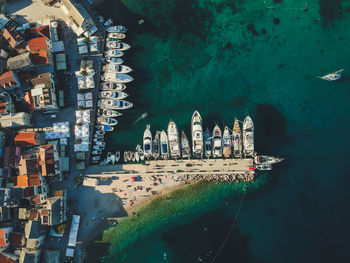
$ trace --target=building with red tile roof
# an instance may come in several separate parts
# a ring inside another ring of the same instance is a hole
[[[13,187],[21,187],[36,186],[40,186],[41,184],[41,179],[39,174],[31,174],[29,175],[20,175],[16,177],[16,185]]]
[[[19,163],[19,175],[23,175],[38,174],[39,171],[38,166],[37,160],[35,157],[29,156],[21,156]]]
[[[50,51],[44,50],[40,51],[31,52],[32,56],[32,60],[34,65],[36,66],[47,67],[45,66],[52,67],[53,67],[53,57]]]
[[[50,30],[48,25],[43,25],[45,26],[34,27],[29,29],[29,33],[34,34],[40,37],[48,37],[46,38],[50,39],[50,34],[49,30]]]
[[[12,90],[21,86],[17,75],[12,71],[8,71],[0,75],[0,85],[3,89],[8,90]]]
[[[23,197],[26,198],[30,198],[34,196],[35,194],[34,187],[27,187],[23,189]]]
[[[15,161],[16,157],[16,147],[10,146],[6,146],[4,149],[4,157],[3,164],[5,169],[7,169],[11,167],[15,167],[16,165]]]
[[[51,46],[50,41],[47,37],[36,37],[38,38],[34,38],[28,41],[28,50],[31,51],[49,50],[51,50]]]
[[[44,133],[36,132],[18,132],[14,139],[16,146],[22,146],[20,147],[26,146],[30,146],[44,144],[45,142],[45,135]]]
[[[26,241],[25,236],[24,238],[24,233],[12,232],[9,235],[9,241],[10,245],[12,245],[18,247],[23,247],[25,245]]]
[[[53,176],[59,174],[58,167],[58,154],[54,146],[55,145],[50,144],[48,145],[44,145],[40,146],[39,152],[37,156],[37,158],[39,166],[39,170],[42,176]]]
[[[22,35],[21,35],[19,31],[18,31],[13,27],[6,27],[3,32],[3,36],[8,42],[11,47],[14,48],[18,47],[20,44],[24,43],[24,39]]]
[[[12,254],[3,252],[1,253],[0,254],[0,262],[3,263],[18,263],[19,261],[18,262],[18,257]]]

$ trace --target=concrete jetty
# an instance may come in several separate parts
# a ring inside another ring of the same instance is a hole
[[[146,161],[143,163],[102,166],[90,166],[86,171],[86,176],[91,177],[106,177],[116,175],[120,176],[124,174],[128,175],[133,174],[136,176],[149,175],[155,175],[164,174],[168,175],[175,174],[179,175],[184,174],[212,174],[210,175],[219,174],[250,174],[255,172],[249,168],[254,166],[254,158],[245,158],[243,159],[191,159],[169,160],[154,160]]]

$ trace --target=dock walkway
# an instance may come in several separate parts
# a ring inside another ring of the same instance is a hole
[[[129,174],[141,175],[164,174],[236,174],[240,174],[251,173],[250,167],[253,167],[253,158],[247,158],[243,159],[203,159],[167,160],[156,160],[146,161],[146,163],[113,165],[103,166],[89,166],[86,170],[86,176],[91,177],[96,177]]]

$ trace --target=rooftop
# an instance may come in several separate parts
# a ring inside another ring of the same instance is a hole
[[[34,38],[28,41],[28,46],[30,51],[46,50],[48,49],[47,38],[48,37],[36,37],[38,38]]]
[[[30,33],[34,33],[35,34],[42,37],[47,37],[49,40],[50,38],[49,26],[47,25],[43,25],[45,26],[42,26],[31,28],[29,30]]]
[[[36,65],[49,64],[48,51],[38,51],[36,52],[32,52],[32,58],[34,65]]]
[[[18,132],[14,139],[16,145],[19,146],[26,146],[35,145],[37,144],[36,139],[36,132]]]
[[[7,27],[9,28],[5,28],[3,32],[3,36],[8,42],[11,47],[14,48],[24,41],[22,35],[13,27]]]
[[[16,76],[14,72],[12,71],[8,71],[0,75],[0,86],[5,89],[12,88],[10,87],[17,86],[19,84],[16,79]]]
[[[31,54],[30,52],[28,52],[12,57],[10,57],[7,62],[8,68],[11,70],[18,70],[24,68],[29,67],[33,65]]]
[[[46,72],[48,73],[39,74],[37,77],[33,78],[30,80],[33,86],[39,85],[42,84],[46,84],[51,83],[51,74],[50,72]]]

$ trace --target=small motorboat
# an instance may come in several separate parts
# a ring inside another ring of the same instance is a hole
[[[113,154],[111,154],[110,159],[112,164],[115,164],[116,158],[117,157]]]
[[[108,37],[120,39],[123,39],[127,36],[123,33],[110,33],[109,32]]]
[[[109,109],[113,109],[122,110],[128,109],[134,106],[133,105],[131,102],[130,102],[123,100],[115,100],[105,99],[107,100],[101,99],[103,100],[98,101],[99,106]]]
[[[136,156],[135,152],[132,152],[131,155],[131,159],[134,163],[136,160]]]
[[[92,151],[92,154],[95,155],[101,155],[102,154],[102,150],[98,149],[96,151],[96,149]]]
[[[106,46],[106,47],[110,49],[115,49],[119,51],[125,51],[129,49],[130,49],[130,45],[127,44],[123,42],[117,41],[107,41]]]
[[[204,153],[206,157],[210,157],[212,154],[212,140],[210,132],[208,128],[207,128],[204,134]]]
[[[101,74],[101,80],[104,81],[109,82],[126,83],[130,82],[134,80],[133,77],[130,76],[126,74],[121,74],[114,72],[106,72],[103,74]]]
[[[128,151],[128,157],[129,161],[132,161],[132,152],[130,151]]]
[[[169,152],[168,147],[169,149],[168,142],[168,138],[166,132],[163,130],[160,135],[160,142],[161,148],[160,146],[161,152],[161,158],[164,159],[168,159],[169,157]]]
[[[126,151],[124,151],[124,162],[128,162],[129,161],[128,152]]]
[[[116,162],[119,162],[120,158],[120,151],[116,151],[115,155],[116,159]]]
[[[98,93],[100,99],[101,98],[112,99],[116,99],[120,100],[125,98],[128,97],[128,94],[124,92],[118,91],[103,91]]]
[[[119,51],[114,49],[110,49],[110,50],[105,51],[105,55],[107,58],[108,59],[113,58],[111,57],[117,58],[121,57],[125,54],[121,51]]]
[[[135,153],[135,158],[136,162],[139,162],[140,160],[139,152],[137,150]]]
[[[121,25],[116,25],[118,26],[111,26],[106,29],[108,31],[106,32],[113,33],[125,33],[127,32],[127,28]]]
[[[182,158],[186,158],[190,157],[191,153],[189,141],[184,131],[182,131],[181,136],[181,150]]]
[[[103,150],[106,148],[104,146],[98,145],[94,145],[91,147],[95,150]]]
[[[221,157],[222,155],[222,132],[219,126],[217,125],[216,125],[213,130],[212,137],[213,135],[213,147],[212,151],[213,157]]]
[[[98,117],[97,120],[100,123],[106,125],[113,125],[111,126],[117,125],[118,121],[116,119],[109,117],[105,118],[107,117]]]
[[[111,18],[109,19],[104,23],[105,27],[109,28],[113,23],[113,21]]]
[[[103,134],[102,134],[94,134],[94,138],[102,138],[103,140],[104,136]]]
[[[122,64],[124,62],[123,59],[122,59],[118,57],[109,57],[105,60],[109,63],[116,64]]]
[[[93,142],[96,142],[94,143],[99,142],[103,142],[103,138],[93,138]]]
[[[113,72],[121,74],[126,74],[132,72],[132,69],[129,67],[125,65],[115,64],[107,64],[102,67],[102,71],[109,72]]]
[[[122,91],[126,89],[126,85],[122,83],[108,82],[104,82],[106,83],[101,84],[101,90],[105,90],[118,91]]]
[[[114,130],[114,127],[110,125],[103,125],[103,130],[106,131],[110,132]]]
[[[105,142],[98,141],[97,143],[96,141],[96,145],[103,146],[105,146]]]
[[[144,155],[148,160],[152,155],[152,136],[149,123],[148,125],[147,123],[144,133],[143,138],[143,149]]]
[[[159,158],[160,154],[160,131],[156,131],[155,137],[154,137],[152,146],[153,158],[155,159]]]
[[[101,156],[93,156],[92,159],[94,161],[99,161],[101,158]]]
[[[117,117],[122,115],[123,114],[115,110],[109,109],[100,109],[98,110],[98,114],[99,116],[108,117]]]
[[[98,135],[104,135],[105,133],[105,131],[103,130],[98,130],[94,133]]]
[[[324,76],[318,76],[318,78],[323,79],[328,81],[332,81],[339,80],[341,78],[341,74],[344,70],[345,69],[340,69],[342,70],[339,70],[335,72],[328,74]]]
[[[255,167],[256,169],[261,170],[272,170],[272,165],[270,164],[257,164]]]
[[[144,152],[140,147],[139,152],[140,159],[142,162],[145,158]]]
[[[225,126],[223,134],[223,156],[226,158],[230,157],[232,153],[232,144],[230,132],[229,128],[226,126]]]

